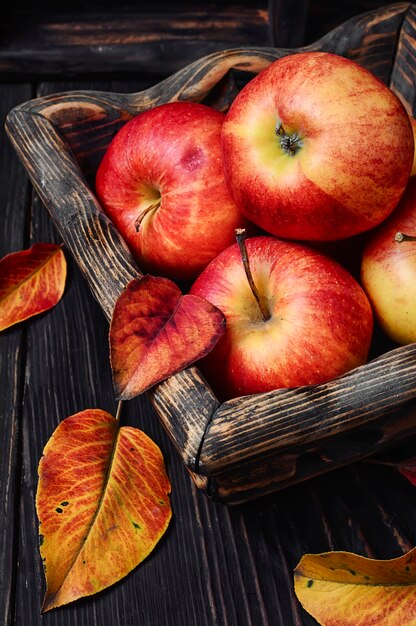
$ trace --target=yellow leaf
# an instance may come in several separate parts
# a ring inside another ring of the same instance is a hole
[[[416,547],[401,557],[389,560],[374,560],[346,552],[332,552],[315,555],[304,555],[295,570],[295,592],[303,607],[323,626],[407,626],[416,625]]]
[[[159,447],[140,430],[129,427],[121,427],[114,417],[102,410],[90,409],[71,416],[61,422],[46,445],[39,467],[39,479],[36,502],[40,526],[40,550],[44,566],[47,586],[42,610],[46,611],[104,589],[126,575],[150,553],[167,528],[171,515],[169,496],[170,486]]]

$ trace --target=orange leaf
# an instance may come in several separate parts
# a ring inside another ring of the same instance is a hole
[[[201,297],[190,295],[182,295],[178,287],[170,280],[147,275],[139,279],[132,280],[116,302],[110,328],[110,351],[114,385],[120,399],[127,400],[145,391],[157,383],[182,370],[190,364],[208,354],[223,334],[225,326],[225,319],[221,311]]]
[[[60,245],[38,243],[33,245],[30,249],[9,254],[0,260],[0,331],[5,329],[28,318],[45,311],[57,304],[63,293],[66,276],[66,261]]]
[[[71,416],[61,422],[46,445],[39,467],[39,480],[36,502],[40,526],[40,551],[44,565],[47,587],[42,610],[46,611],[102,590],[125,576],[150,553],[167,528],[171,515],[169,496],[170,487],[159,448],[140,430],[129,427],[119,427],[118,421],[104,410],[90,409]]]
[[[401,557],[389,560],[374,560],[346,552],[333,552],[314,555],[304,555],[295,570],[295,592],[303,607],[323,626],[369,626],[370,624],[388,626],[407,626],[416,623],[416,547]]]

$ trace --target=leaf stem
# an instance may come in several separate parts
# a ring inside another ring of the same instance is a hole
[[[119,400],[117,406],[115,418],[116,420],[120,421],[121,414],[123,405],[123,401],[121,400]]]
[[[257,303],[261,313],[264,320],[265,321],[269,320],[271,316],[267,308],[261,298],[258,290],[256,286],[252,275],[248,257],[247,249],[245,243],[246,233],[246,229],[240,228],[235,230],[235,234],[236,238],[240,251],[244,268],[248,282],[254,297]]]

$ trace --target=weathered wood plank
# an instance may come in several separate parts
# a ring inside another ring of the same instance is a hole
[[[220,405],[218,400],[208,387],[207,383],[196,367],[191,367],[176,376],[170,378],[163,384],[149,391],[148,395],[163,424],[187,467],[193,472],[197,472],[199,461],[200,446],[205,434],[205,430],[214,412]],[[187,419],[183,421],[180,430],[176,421],[172,421],[169,417],[173,411],[175,415],[188,415]],[[205,402],[200,402],[203,397]]]
[[[0,334],[0,378],[1,382],[0,405],[0,571],[0,623],[9,626],[12,622],[14,603],[14,578],[16,565],[18,537],[17,533],[21,443],[21,404],[26,353],[25,346],[25,326],[21,324]],[[26,220],[29,203],[29,187],[25,171],[16,159],[12,149],[4,134],[3,122],[9,110],[32,95],[30,84],[23,84],[16,86],[3,83],[0,87],[0,117],[2,121],[0,133],[0,211],[1,217],[0,240],[0,258],[7,254],[27,247],[28,237]]]
[[[2,43],[0,54],[0,75],[15,74],[37,76],[50,74],[72,76],[84,73],[97,76],[114,72],[136,72],[139,67],[141,74],[150,73],[165,76],[203,55],[224,49],[230,45],[272,45],[274,41],[267,0],[257,4],[219,3],[215,6],[201,2],[155,9],[154,3],[143,3],[126,11],[121,11],[114,7],[101,11],[84,10],[82,14],[52,10],[19,12],[4,14],[0,28]],[[285,28],[285,39],[290,42],[290,31]]]
[[[354,462],[374,454],[375,446],[378,452],[392,445],[392,441],[397,445],[414,437],[415,431],[416,407],[410,407],[377,420],[376,426],[368,425],[360,426],[349,433],[345,431],[339,435],[304,443],[281,452],[262,456],[261,462],[255,458],[239,461],[238,465],[214,473],[207,479],[206,492],[210,497],[228,504],[237,504],[255,499],[261,494],[271,493]]]
[[[397,46],[397,52],[393,69],[390,81],[390,87],[401,99],[411,115],[416,116],[416,6],[412,4],[406,14],[400,33],[400,37]]]
[[[48,2],[38,3],[35,10],[10,7],[2,11],[0,30],[2,45],[0,52],[0,74],[37,77],[49,75],[68,76],[113,74],[131,72],[152,73],[161,76],[168,75],[199,57],[233,46],[272,46],[292,48],[302,45],[306,29],[306,41],[315,41],[318,36],[327,32],[358,13],[384,7],[383,0],[360,2],[340,2],[336,4],[306,0],[294,3],[283,0],[260,0],[253,2],[176,3],[175,7],[161,4],[156,11],[154,4],[147,2],[118,7],[111,6],[89,7],[72,5],[65,10],[55,3]]]
[[[415,404],[416,394],[416,343],[389,351],[365,365],[358,367],[342,376],[320,385],[277,390],[262,394],[237,398],[224,402],[214,414],[206,434],[200,458],[200,470],[206,472],[208,468],[212,473],[254,456],[262,457],[273,452],[283,454],[291,448],[307,442],[312,447],[319,440],[344,433],[348,436],[350,429],[371,424],[375,420],[402,407]],[[237,437],[233,427],[237,423],[239,432]]]
[[[310,44],[311,49],[317,46],[321,49],[328,50],[349,58],[359,63],[371,71],[383,81],[388,84],[395,59],[398,35],[405,15],[410,5],[409,1],[386,6],[376,11],[371,11],[350,19],[331,31],[316,42]]]
[[[302,46],[304,42],[305,31],[308,19],[310,0],[299,0],[295,2],[278,1],[269,1],[269,19],[272,36],[271,44],[276,47],[281,47],[290,48]],[[267,45],[265,41],[260,45]]]
[[[310,0],[309,4],[306,28],[305,31],[305,44],[312,43],[335,28],[341,23],[343,23],[365,11],[383,11],[390,3],[383,2],[383,0],[341,0],[335,3],[330,0]]]

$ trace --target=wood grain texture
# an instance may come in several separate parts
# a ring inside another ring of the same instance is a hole
[[[0,440],[1,444],[0,463],[0,504],[1,508],[0,543],[0,623],[8,626],[14,600],[14,576],[16,567],[19,487],[21,443],[21,420],[22,374],[25,366],[26,350],[24,325],[21,324],[0,334],[0,378],[1,382],[0,405]],[[2,133],[0,139],[0,205],[1,209],[0,250],[0,258],[10,252],[25,248],[28,243],[26,216],[29,202],[29,187],[24,169],[16,160],[10,145]],[[0,114],[2,123],[8,111],[23,99],[30,98],[32,94],[30,85],[24,84],[16,88],[6,84],[0,87]],[[12,186],[7,185],[10,180],[16,183]]]
[[[101,11],[84,10],[81,19],[78,13],[49,11],[31,11],[5,15],[1,23],[0,32],[3,44],[0,50],[0,73],[6,75],[17,73],[28,76],[51,74],[79,75],[86,72],[97,75],[110,72],[135,72],[139,67],[142,73],[156,73],[167,75],[201,56],[224,49],[231,41],[236,45],[260,44],[265,45],[276,45],[268,8],[268,1],[264,0],[256,6],[223,2],[216,5],[201,3],[190,3],[186,6],[175,5],[157,9],[153,4],[144,2],[123,12],[115,6],[105,12]],[[286,39],[290,38],[290,31],[285,30]]]
[[[221,486],[223,500],[235,501],[254,497],[317,473],[317,464],[301,471],[294,470],[295,457],[299,454],[298,446],[309,441],[313,449],[319,412],[326,414],[319,426],[321,435],[338,437],[360,427],[363,421],[382,420],[386,414],[402,408],[415,400],[415,355],[411,348],[401,348],[394,352],[381,356],[376,365],[365,366],[352,375],[353,384],[346,378],[312,388],[241,399],[218,408],[218,402],[194,367],[152,389],[151,397],[163,423],[190,471],[199,475],[198,484],[207,486],[206,478],[215,476]],[[109,319],[116,298],[128,281],[140,273],[122,239],[102,212],[91,187],[95,168],[107,145],[120,125],[141,110],[171,100],[216,101],[211,97],[218,83],[224,84],[231,70],[244,70],[250,75],[259,71],[272,61],[294,51],[272,48],[243,48],[227,50],[201,58],[154,86],[134,93],[122,93],[99,91],[72,91],[44,96],[15,108],[8,116],[7,131],[40,197],[48,209],[63,239],[90,285],[93,293]],[[413,33],[407,25],[412,15],[410,3],[399,3],[352,19],[305,49],[333,51],[357,60],[388,83],[396,53],[396,43]],[[378,439],[384,441],[397,439],[401,433],[388,428]],[[357,456],[353,450],[340,454],[339,464],[356,460]],[[223,91],[232,98],[233,90],[228,82],[221,92],[221,106],[227,106]],[[227,490],[219,476],[222,471],[232,486]],[[361,456],[369,455],[370,445],[361,449]],[[216,495],[219,491],[211,480],[211,494]],[[319,467],[322,472],[333,465],[323,463]],[[374,402],[374,386],[381,397]],[[403,431],[408,433],[408,421],[403,424]],[[284,455],[280,455],[284,443]]]
[[[190,367],[177,375],[171,377],[164,383],[149,391],[148,395],[161,420],[187,467],[193,472],[198,474],[199,457],[201,444],[207,427],[215,410],[219,407],[220,403],[208,386],[204,378],[196,367]],[[181,421],[182,427],[178,429],[178,423],[173,421],[169,416],[173,413],[177,416],[187,416]],[[205,486],[205,480],[200,484]],[[199,479],[196,475],[195,480]]]
[[[255,457],[244,460],[207,478],[205,489],[207,496],[230,505],[235,505],[258,498],[260,488],[263,495],[279,490],[363,459],[374,454],[375,449],[379,452],[387,447],[408,441],[414,434],[414,427],[416,416],[416,409],[411,406],[377,419],[375,425],[358,426],[349,433],[336,434],[327,438],[299,444],[277,454],[263,455],[260,463]]]
[[[395,59],[397,42],[403,21],[412,3],[404,2],[386,6],[376,11],[371,11],[350,19],[338,27],[307,47],[314,49],[315,45],[320,49],[330,51],[348,57],[364,66],[386,83],[388,83]]]
[[[196,2],[158,3],[157,8],[152,2],[126,3],[117,6],[89,3],[60,7],[58,2],[37,3],[36,8],[27,8],[8,6],[3,10],[0,25],[0,75],[14,77],[18,75],[27,77],[96,75],[136,72],[139,67],[142,74],[166,76],[198,58],[225,49],[231,45],[238,46],[260,45],[292,48],[301,45],[307,28],[314,33],[326,33],[348,18],[364,11],[383,7],[383,0],[366,0],[359,2],[322,3],[309,0],[299,0],[295,3],[283,0],[229,1],[206,3],[200,0]]]
[[[300,0],[296,2],[287,2],[279,0],[269,2],[268,7],[269,21],[272,34],[272,45],[276,47],[298,47],[302,45],[304,41],[305,30],[307,25],[310,0]],[[267,45],[265,40],[262,45]],[[360,10],[364,11],[365,7]],[[326,32],[330,31],[329,27]]]
[[[313,449],[315,442],[336,434],[340,437],[355,428],[371,422],[398,408],[416,402],[416,344],[411,344],[391,351],[329,382],[315,386],[276,390],[267,393],[241,397],[223,403],[214,414],[207,431],[200,457],[200,470],[204,473],[215,473],[249,457],[267,455],[271,452],[279,454],[290,448],[306,443]],[[234,434],[234,428],[237,424],[240,431],[238,439]]]
[[[416,50],[415,46],[416,38],[416,7],[413,3],[406,12],[397,46],[397,52],[390,80],[390,87],[401,99],[410,115],[416,116],[416,84],[415,80],[416,72]]]

